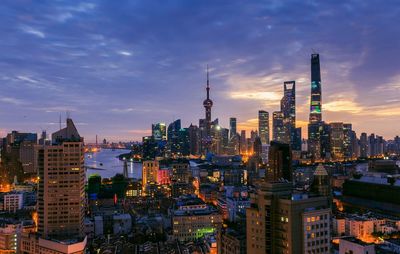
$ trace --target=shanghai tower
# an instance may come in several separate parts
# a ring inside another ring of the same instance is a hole
[[[318,123],[322,121],[321,108],[321,80],[320,67],[319,54],[312,54],[311,57],[311,92],[310,111],[310,115],[309,122],[312,123]]]
[[[320,67],[319,54],[311,54],[311,90],[310,111],[310,115],[308,127],[308,149],[313,159],[318,160],[321,158],[321,131],[323,123],[322,124],[321,105],[321,80]]]

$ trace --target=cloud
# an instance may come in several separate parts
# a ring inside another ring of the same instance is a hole
[[[41,31],[35,28],[28,26],[22,26],[21,29],[23,32],[33,35],[39,38],[44,38],[46,37],[44,32]]]
[[[213,117],[219,117],[222,126],[226,127],[230,116],[237,117],[243,124],[243,128],[257,128],[251,120],[260,108],[271,112],[279,109],[279,102],[283,94],[283,81],[296,80],[297,120],[307,122],[309,111],[310,79],[310,55],[313,49],[320,53],[323,91],[323,120],[328,121],[353,121],[358,131],[384,130],[383,135],[393,135],[399,130],[382,127],[395,126],[399,110],[399,64],[400,38],[397,25],[399,6],[392,2],[381,4],[377,0],[340,3],[333,1],[314,2],[310,1],[273,1],[267,4],[260,1],[242,3],[238,1],[133,1],[67,1],[23,2],[7,1],[0,7],[0,27],[3,32],[0,44],[0,67],[2,71],[2,96],[9,98],[6,112],[9,122],[17,128],[24,123],[10,116],[23,114],[29,110],[33,118],[48,122],[48,113],[79,109],[79,116],[90,124],[85,131],[90,135],[100,128],[99,133],[114,128],[116,124],[133,126],[137,129],[146,129],[150,123],[175,117],[187,123],[196,122],[203,114],[205,67],[208,62],[212,68],[211,77],[213,106]],[[141,116],[128,118],[123,116],[142,112]],[[35,107],[17,107],[24,102]],[[122,139],[128,133],[120,131]]]
[[[26,104],[26,102],[22,100],[12,97],[0,97],[0,102],[11,104],[18,106]]]
[[[114,108],[110,110],[111,112],[116,113],[124,113],[137,112],[142,111],[144,110],[140,110],[135,108],[127,107],[129,108]],[[145,109],[144,111],[146,111]]]
[[[125,131],[130,134],[134,134],[136,135],[138,134],[143,135],[147,135],[151,134],[151,130],[147,129],[134,129],[130,130]]]
[[[125,51],[121,50],[123,51],[118,51],[117,53],[124,56],[131,56],[132,54],[132,53],[128,51]]]
[[[365,109],[363,107],[356,102],[347,100],[338,100],[334,101],[331,101],[323,104],[323,105],[322,109],[327,111],[336,112],[347,112],[356,114],[361,112]]]

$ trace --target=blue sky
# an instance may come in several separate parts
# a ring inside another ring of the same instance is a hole
[[[222,125],[227,126],[229,116],[238,117],[239,129],[256,129],[257,110],[262,109],[272,112],[278,110],[284,80],[297,80],[297,118],[299,126],[305,126],[309,114],[310,74],[310,54],[314,51],[320,53],[322,73],[323,99],[323,120],[330,122],[337,121],[352,122],[357,133],[372,132],[390,138],[399,133],[400,103],[400,3],[396,1],[356,1],[216,1],[210,0],[128,1],[47,1],[9,0],[0,4],[0,135],[12,130],[39,132],[43,129],[53,132],[58,128],[59,115],[69,111],[82,135],[89,141],[93,141],[96,134],[110,140],[137,140],[148,133],[153,122],[171,122],[175,119],[182,118],[183,125],[196,124],[204,114],[202,104],[205,94],[205,67],[210,64],[211,96],[214,102],[213,117],[218,117]]]

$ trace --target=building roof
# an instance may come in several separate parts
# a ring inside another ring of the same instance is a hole
[[[322,164],[319,164],[316,169],[314,173],[314,175],[327,176],[328,174],[325,168]]]

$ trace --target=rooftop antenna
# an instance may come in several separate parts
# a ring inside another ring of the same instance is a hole
[[[209,89],[210,91],[209,82],[209,67],[207,63],[207,89],[206,87],[207,93],[207,99],[209,99]]]
[[[311,50],[313,54],[317,54],[317,53],[312,47]]]
[[[61,125],[61,112],[59,115],[59,128],[61,131],[62,126]]]

